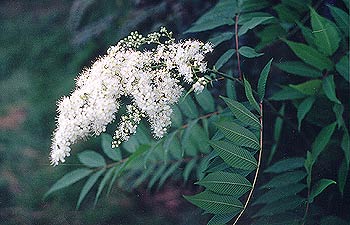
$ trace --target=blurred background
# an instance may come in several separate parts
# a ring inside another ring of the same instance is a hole
[[[187,1],[113,0],[77,0],[73,1],[37,0],[33,1],[23,0],[1,0],[0,5],[0,25],[1,29],[0,40],[0,224],[175,224],[197,224],[199,215],[193,215],[189,207],[194,208],[181,197],[184,192],[175,185],[166,186],[154,196],[142,190],[131,194],[114,190],[108,197],[103,196],[95,208],[93,208],[93,196],[84,203],[79,211],[74,209],[81,186],[79,183],[44,200],[43,195],[57,179],[78,166],[72,165],[51,167],[48,160],[51,133],[54,129],[56,102],[61,96],[68,95],[74,86],[74,78],[84,66],[89,66],[97,56],[104,53],[108,47],[135,29],[145,34],[162,26],[166,26],[173,31],[176,38],[181,38],[181,33],[201,14],[213,5],[216,1],[191,0]],[[94,140],[79,145],[74,151],[78,151],[86,147],[99,146],[98,141]]]

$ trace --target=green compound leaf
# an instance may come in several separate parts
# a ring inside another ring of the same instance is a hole
[[[113,175],[109,183],[107,191],[107,195],[109,195],[111,191],[113,186],[116,179],[121,173],[125,167],[126,163],[125,162],[123,163],[118,165],[111,169],[114,169],[110,171],[112,171],[112,175]],[[107,180],[108,182],[108,179]],[[101,182],[102,184],[102,181]]]
[[[328,5],[329,8],[332,15],[335,20],[336,24],[337,24],[339,29],[347,36],[349,36],[349,14],[348,14],[342,10],[336,7],[334,7],[330,5]]]
[[[94,203],[94,205],[95,207],[101,194],[105,186],[112,176],[116,169],[116,167],[112,167],[114,168],[111,168],[106,172],[99,185],[98,188],[95,198]]]
[[[102,167],[106,165],[106,163],[104,157],[100,154],[94,151],[88,150],[87,150],[78,154],[79,161],[86,166],[89,167],[93,168],[98,167]]]
[[[179,106],[184,115],[188,117],[189,118],[194,119],[198,117],[199,115],[197,108],[191,96],[188,95],[180,99],[179,104]]]
[[[193,158],[192,160],[187,163],[184,169],[183,176],[184,181],[185,183],[187,182],[194,167],[196,166],[197,158]]]
[[[342,196],[344,195],[344,191],[346,183],[349,170],[349,166],[347,164],[346,159],[343,159],[338,170],[338,176],[337,174],[338,180],[338,184],[339,190]]]
[[[251,106],[255,108],[257,111],[258,112],[260,113],[260,108],[253,95],[252,89],[250,84],[244,77],[244,81],[245,93],[247,98]]]
[[[315,38],[311,29],[307,27],[306,27],[301,23],[297,21],[296,22],[302,33],[304,37],[304,38],[309,45],[313,47],[315,46]]]
[[[298,126],[298,130],[300,131],[301,125],[301,123],[304,118],[311,109],[314,102],[315,102],[315,98],[312,96],[303,100],[300,104],[297,109]]]
[[[172,152],[174,157],[178,159],[182,158],[181,154],[181,150],[179,151],[176,150],[181,148],[180,144],[176,136],[177,135],[177,131],[174,131],[166,136],[163,144],[164,154],[164,161],[166,161],[168,157],[169,152]],[[174,148],[178,148],[176,149]]]
[[[260,128],[261,126],[258,118],[252,113],[242,104],[234,100],[228,98],[222,97],[221,97],[225,102],[237,119],[246,124],[257,128]]]
[[[153,164],[151,164],[151,165],[147,167],[147,168],[134,182],[132,186],[133,190],[134,189],[140,186],[154,171],[156,166]]]
[[[292,184],[294,184],[300,181],[305,178],[307,174],[303,171],[294,171],[290,172],[287,172],[273,177],[269,182],[262,186],[261,185],[261,189],[268,188],[276,188],[286,186]]]
[[[173,111],[171,117],[172,127],[178,128],[182,126],[183,124],[182,114],[179,108],[175,105],[174,105],[171,107]]]
[[[312,0],[306,0],[301,2],[298,0],[283,0],[280,2],[285,5],[292,8],[293,9],[294,9],[299,12],[304,12],[308,10],[308,8],[307,6],[311,4]]]
[[[330,100],[336,103],[341,104],[341,103],[336,96],[335,89],[336,89],[334,80],[334,76],[333,75],[329,75],[323,79],[322,86],[325,93],[329,100]]]
[[[220,34],[209,39],[208,42],[212,43],[214,46],[215,47],[222,43],[231,39],[234,35],[234,33],[232,32],[223,32],[225,33],[220,33]]]
[[[200,125],[196,124],[195,124],[192,129],[192,133],[190,135],[193,143],[197,150],[203,153],[207,154],[210,152],[209,143],[209,138],[207,133]]]
[[[135,135],[132,135],[128,140],[123,142],[122,145],[123,148],[130,153],[133,153],[139,148],[140,144],[138,141],[138,140]]]
[[[261,72],[259,77],[258,86],[258,95],[260,99],[260,102],[262,102],[265,96],[266,84],[268,75],[270,71],[271,64],[273,59],[271,59],[265,66]]]
[[[217,214],[222,214],[233,213],[239,211],[243,209],[243,206],[241,202],[236,198],[232,196],[219,195],[211,192],[209,191],[205,191],[193,196],[184,196],[185,199],[189,201],[193,204],[202,209],[210,213]]]
[[[344,132],[341,143],[341,147],[343,150],[346,162],[349,167],[350,161],[350,138],[348,130],[345,128],[344,127]]]
[[[322,84],[322,80],[316,79],[312,80],[310,80],[303,83],[298,84],[294,85],[290,84],[289,86],[294,89],[298,91],[303,94],[308,95],[316,95],[320,91]]]
[[[160,188],[169,177],[178,169],[182,162],[180,161],[177,162],[169,167],[164,173],[160,179],[159,181],[158,188]]]
[[[44,198],[45,198],[51,194],[51,193],[61,189],[69,186],[73,184],[87,176],[93,172],[92,170],[85,168],[80,168],[82,169],[77,169],[66,174],[55,183],[44,196]]]
[[[215,103],[214,99],[212,95],[207,89],[203,89],[203,91],[201,93],[195,94],[195,97],[197,101],[204,111],[208,113],[211,112],[215,111]]]
[[[333,123],[323,128],[316,137],[311,147],[312,151],[313,160],[313,164],[317,159],[320,154],[325,150],[326,146],[330,140],[332,135],[334,131],[336,126],[336,122]]]
[[[236,81],[235,81],[228,79],[227,78],[226,87],[226,93],[227,97],[229,97],[231,99],[237,99],[236,88]],[[230,75],[231,77],[233,76],[231,75]]]
[[[242,146],[249,147],[258,150],[260,150],[260,146],[258,138],[250,131],[247,129],[233,122],[218,122],[220,123],[216,123],[216,125],[219,129],[225,136],[228,139],[237,145]]]
[[[192,131],[198,121],[198,119],[197,119],[188,123],[188,125],[183,133],[181,140],[182,150],[182,155],[183,157],[185,153],[190,156],[196,156],[198,151],[198,150],[191,137],[192,137]]]
[[[258,57],[263,55],[265,53],[258,53],[252,48],[247,46],[243,46],[238,49],[239,54],[240,54],[245,57],[250,58]]]
[[[219,214],[215,215],[208,221],[207,225],[225,225],[227,223],[235,216],[240,212],[238,210],[237,212],[228,214]]]
[[[239,16],[238,25],[242,25],[245,24],[254,18],[268,17],[272,17],[272,15],[268,13],[264,12],[249,12],[251,13],[247,13],[241,14]]]
[[[270,5],[268,1],[264,0],[246,0],[244,1],[238,1],[238,6],[240,10],[241,13],[245,13],[253,11],[257,11],[264,8],[268,7]]]
[[[286,5],[287,4],[281,3],[283,4],[278,4],[272,7],[277,14],[279,19],[285,23],[294,23],[294,21],[299,19],[300,17],[300,15],[298,11],[291,9],[292,8]]]
[[[325,69],[329,70],[332,69],[333,65],[332,61],[324,55],[313,48],[305,44],[293,42],[285,40],[284,41],[292,50],[296,55],[306,63],[320,70],[324,70]]]
[[[332,108],[333,111],[335,115],[337,124],[338,125],[338,129],[344,125],[344,121],[343,117],[344,107],[342,104],[334,104]]]
[[[271,162],[275,154],[278,147],[281,133],[283,126],[283,120],[282,118],[278,116],[275,121],[274,127],[273,138],[274,142],[271,148],[271,150],[268,159],[267,164],[268,166]],[[283,104],[279,111],[279,114],[282,116],[284,116],[285,112],[285,104]]]
[[[244,194],[252,188],[252,184],[244,177],[242,175],[231,173],[219,171],[219,172],[210,173],[205,177],[201,180],[195,183],[205,187],[209,190],[218,194],[231,195],[238,197],[242,196]]]
[[[336,69],[337,71],[345,80],[349,81],[349,57],[350,56],[346,55],[342,57],[336,65]]]
[[[262,49],[279,39],[279,37],[285,36],[286,34],[286,32],[279,23],[274,23],[269,25],[268,25],[262,29],[256,32],[257,37],[260,39],[260,43],[254,48],[258,51],[262,50]]]
[[[250,152],[244,149],[229,142],[223,141],[211,141],[210,143],[211,145],[218,154],[226,163],[235,168],[237,168],[245,170],[253,170],[257,168],[257,162],[256,160]]]
[[[79,209],[80,206],[82,201],[83,201],[88,192],[89,192],[98,179],[105,171],[105,169],[95,172],[92,176],[91,175],[84,185],[80,193],[78,201],[76,207],[76,209]]]
[[[148,184],[147,188],[150,189],[154,186],[156,182],[160,179],[166,170],[168,165],[167,164],[163,164],[158,168],[157,169],[155,173],[152,177]]]
[[[264,172],[269,173],[282,173],[287,171],[291,171],[298,168],[302,168],[304,165],[304,163],[305,159],[301,157],[297,157],[295,158],[291,158],[279,161],[274,164],[266,169]]]
[[[312,187],[309,199],[308,201],[311,203],[312,203],[315,197],[316,197],[324,191],[328,186],[332,184],[336,184],[336,182],[332,180],[328,179],[321,179]]]
[[[320,51],[328,56],[332,55],[338,48],[339,47],[339,43],[341,39],[335,24],[327,19],[319,15],[314,9],[310,8],[311,20],[312,30],[313,28],[313,34],[315,38],[315,43],[318,48]]]
[[[275,17],[255,17],[250,20],[244,23],[243,24],[240,28],[238,32],[239,37],[240,36],[244,34],[249,30],[254,28],[259,25],[265,22],[274,18]]]
[[[200,32],[208,30],[211,30],[217,27],[218,27],[226,25],[232,25],[234,24],[234,20],[229,18],[223,18],[219,20],[212,20],[208,21],[205,23],[200,23],[196,22],[192,27],[184,32],[185,33],[189,33]]]
[[[260,204],[269,204],[273,202],[281,199],[287,197],[292,196],[300,192],[306,188],[306,186],[305,184],[295,183],[297,184],[292,184],[287,187],[289,188],[284,187],[278,188],[274,188],[268,191],[257,198],[256,201],[254,201],[253,205]]]
[[[214,7],[208,11],[203,15],[186,31],[183,33],[188,33],[199,32],[209,30],[225,25],[231,25],[235,24],[233,18],[237,10],[237,5],[236,1],[228,0],[220,0]]]
[[[282,89],[273,94],[270,98],[272,100],[279,101],[290,100],[304,98],[306,97],[306,95],[295,89],[291,87],[287,86],[282,86]]]
[[[234,55],[235,51],[234,49],[230,49],[228,50],[222,55],[221,56],[217,61],[218,62],[216,62],[214,67],[218,70],[227,63],[230,58]]]
[[[306,77],[317,78],[322,77],[322,72],[309,66],[302,62],[298,61],[286,61],[288,62],[279,63],[275,65],[281,70],[285,72],[301,76]]]
[[[289,210],[292,210],[302,205],[302,204],[305,200],[305,199],[298,196],[291,196],[276,201],[270,204],[268,204],[261,208],[253,217],[254,218],[262,216],[270,216],[285,212]]]
[[[119,148],[112,149],[111,144],[113,139],[111,135],[104,133],[102,134],[101,135],[101,145],[102,149],[107,156],[111,159],[115,161],[120,161],[122,158],[121,152]]]

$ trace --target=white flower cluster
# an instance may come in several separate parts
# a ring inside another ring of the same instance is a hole
[[[50,158],[52,166],[65,161],[65,157],[70,155],[70,146],[78,140],[94,135],[97,136],[106,131],[106,126],[115,120],[120,104],[121,96],[131,99],[131,104],[127,105],[127,115],[122,115],[114,136],[112,147],[116,147],[135,133],[136,129],[142,118],[146,118],[149,122],[155,138],[162,138],[171,123],[170,117],[172,112],[171,106],[178,101],[184,89],[181,85],[182,80],[189,84],[193,84],[192,89],[196,92],[202,91],[207,81],[205,77],[199,75],[206,71],[207,65],[204,60],[205,54],[213,50],[210,44],[205,44],[199,41],[191,40],[175,43],[171,33],[164,28],[159,31],[145,37],[135,32],[108,50],[106,55],[98,59],[90,68],[83,71],[76,81],[76,88],[69,97],[64,97],[58,104],[57,127],[53,135]],[[158,46],[150,50],[139,51],[140,47],[147,44],[154,44]]]

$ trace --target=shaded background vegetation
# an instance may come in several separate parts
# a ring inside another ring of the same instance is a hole
[[[170,26],[176,33],[183,31],[199,13],[211,4],[198,1],[179,2],[173,1],[117,1],[113,0],[93,1],[10,1],[0,2],[0,25],[2,32],[0,36],[0,192],[0,224],[7,224],[173,224],[182,220],[189,223],[192,218],[177,213],[180,209],[179,204],[184,204],[180,192],[174,192],[171,186],[165,189],[155,198],[141,190],[138,195],[123,193],[115,189],[108,198],[103,198],[95,209],[89,203],[79,211],[75,210],[76,197],[79,193],[79,184],[69,190],[58,193],[49,200],[43,201],[43,195],[56,180],[66,172],[75,168],[75,165],[52,168],[49,164],[48,158],[51,134],[54,129],[56,102],[62,95],[67,95],[74,86],[74,78],[81,69],[86,66],[99,55],[104,53],[108,47],[135,29],[148,33],[162,25]],[[83,145],[91,147],[97,144],[92,141]],[[85,146],[78,146],[78,151]]]
[[[182,34],[193,22],[216,2],[196,0],[180,1],[105,0],[99,1],[88,0],[64,1],[45,0],[39,1],[0,1],[0,25],[2,32],[0,36],[0,224],[204,224],[206,220],[195,207],[186,202],[182,197],[183,194],[190,194],[196,191],[196,187],[173,182],[166,185],[157,193],[149,193],[142,187],[131,193],[115,189],[108,197],[103,196],[96,207],[92,207],[93,198],[92,194],[79,210],[75,210],[75,205],[82,183],[77,184],[56,194],[44,201],[42,196],[56,180],[69,171],[77,167],[73,163],[53,168],[48,163],[48,158],[51,132],[54,128],[54,120],[57,100],[63,95],[67,95],[74,86],[74,79],[77,73],[113,44],[133,30],[145,33],[155,30],[162,26],[167,26],[177,39],[190,36]],[[286,127],[279,143],[283,143],[276,153],[277,159],[303,154],[313,140],[303,140],[303,136],[294,129]],[[322,203],[327,205],[325,214],[336,214],[345,219],[349,219],[346,209],[349,204],[349,191],[342,198],[334,185],[326,194],[331,199],[322,199]],[[331,176],[335,173],[342,156],[339,152],[325,154],[323,162],[329,166],[320,164],[318,169],[320,176]],[[265,47],[265,60],[274,57],[276,61],[282,61],[286,58],[296,59],[285,44],[280,43]],[[250,80],[256,81],[257,75],[265,63],[261,61],[242,60],[242,69]],[[306,79],[284,74],[276,68],[272,68],[273,73],[270,83],[300,83]],[[266,117],[266,144],[270,149],[273,129],[269,122],[276,118],[267,112]],[[77,151],[88,148],[99,149],[99,138],[75,146]],[[327,121],[332,112],[326,109],[321,113],[314,107],[316,118],[308,120]],[[304,132],[313,137],[320,129],[310,122]],[[286,108],[286,116],[296,123],[295,110],[290,103]],[[320,1],[319,11],[329,17],[326,5],[335,1]],[[226,43],[218,48],[212,57],[217,59],[231,43]],[[345,107],[349,106],[347,99],[349,90],[347,85],[344,93],[337,93],[341,101],[346,103]],[[240,43],[258,43],[257,39],[246,36]],[[211,31],[198,34],[196,38],[207,40]],[[223,84],[217,84],[214,95],[222,94]],[[302,40],[302,34],[296,33],[292,38],[296,41]],[[268,94],[275,93],[278,87],[271,85]],[[231,61],[227,66],[236,68],[236,62]],[[340,8],[345,6],[341,3],[336,3]],[[274,103],[279,108],[281,103]]]

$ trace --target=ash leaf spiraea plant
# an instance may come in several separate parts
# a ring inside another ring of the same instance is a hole
[[[134,32],[114,46],[110,47],[105,55],[96,60],[91,67],[84,70],[76,80],[76,88],[69,97],[63,97],[58,104],[57,127],[53,135],[50,159],[52,165],[56,165],[60,162],[64,162],[66,157],[70,155],[71,145],[81,139],[91,136],[97,136],[106,131],[107,125],[114,121],[121,104],[127,104],[127,113],[121,116],[120,121],[113,138],[112,146],[117,147],[124,141],[128,140],[130,136],[135,133],[136,129],[142,118],[147,118],[155,138],[163,137],[167,129],[171,124],[172,105],[178,101],[184,90],[184,85],[182,81],[190,85],[195,92],[201,92],[209,80],[202,75],[207,69],[207,64],[204,59],[206,54],[213,50],[211,44],[193,40],[189,40],[176,43],[170,32],[163,28],[158,32],[151,33],[145,37],[138,33]],[[122,97],[130,99],[128,101],[121,103]],[[150,50],[146,48],[141,48],[147,45],[152,46]]]
[[[91,175],[82,189],[77,205],[77,209],[86,195],[99,178],[103,176],[96,195],[95,204],[108,181],[108,194],[118,176],[118,184],[129,190],[138,186],[149,178],[148,188],[151,189],[158,182],[159,189],[170,176],[178,177],[175,172],[181,173],[185,183],[195,169],[198,180],[197,184],[207,188],[203,193],[184,197],[198,207],[213,215],[208,225],[225,216],[226,223],[234,218],[236,224],[246,210],[256,186],[262,154],[263,108],[266,82],[272,61],[270,60],[260,74],[257,91],[253,91],[252,87],[246,79],[237,80],[244,88],[248,104],[243,104],[231,98],[221,97],[229,109],[222,110],[209,91],[203,88],[207,83],[218,81],[222,78],[235,79],[216,70],[207,69],[205,55],[213,50],[211,44],[192,40],[176,43],[167,30],[162,30],[144,37],[135,32],[109,49],[107,54],[96,61],[90,69],[86,69],[77,80],[77,87],[70,97],[65,97],[59,104],[58,127],[54,134],[51,157],[52,164],[56,165],[69,155],[71,144],[85,137],[105,133],[107,124],[119,121],[113,138],[107,134],[102,135],[103,151],[114,162],[109,165],[101,154],[89,150],[78,154],[79,161],[86,167],[71,171],[55,183],[45,196]],[[201,110],[188,94],[179,101],[186,87],[197,93],[195,98]],[[156,141],[148,138],[143,120],[147,118]],[[167,135],[166,130],[171,124],[174,115],[179,118],[177,124]],[[120,151],[113,151],[112,147],[117,147],[122,143],[127,153],[122,155]],[[126,105],[126,113],[117,117],[121,104]],[[151,44],[151,50],[140,48]],[[217,74],[204,75],[209,71]],[[186,119],[183,125],[182,113]],[[255,176],[251,180],[249,174]],[[137,146],[131,151],[132,145]],[[179,107],[174,106],[178,101]]]

